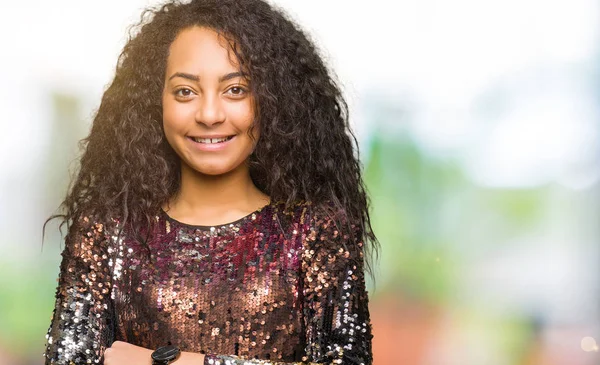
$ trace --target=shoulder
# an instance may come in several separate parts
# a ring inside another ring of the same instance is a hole
[[[300,200],[289,202],[283,200],[279,200],[271,203],[267,214],[271,214],[273,220],[278,220],[280,225],[283,227],[293,227],[293,229],[297,229],[307,223],[311,214],[312,203],[304,200]]]
[[[359,224],[350,222],[344,212],[330,204],[313,207],[313,213],[311,217],[309,230],[303,243],[302,258],[302,267],[308,277],[312,277],[316,275],[315,280],[325,280],[329,277],[341,278],[349,271],[361,276],[364,263],[364,244]]]
[[[68,229],[68,233],[65,239],[65,249],[62,255],[69,254],[80,256],[88,255],[108,250],[110,238],[120,230],[120,220],[116,218],[112,218],[104,219],[93,213],[81,213],[72,219]]]
[[[359,222],[352,222],[348,217],[344,209],[337,207],[332,201],[328,201],[317,203],[312,201],[300,200],[290,204],[284,201],[279,201],[272,204],[273,219],[279,219],[281,224],[285,226],[290,225],[305,232],[308,241],[316,243],[321,242],[337,245],[343,245],[348,242],[362,240],[362,236]]]
[[[360,236],[360,222],[356,222],[350,219],[346,210],[342,207],[336,205],[330,201],[326,201],[319,204],[312,204],[311,215],[310,214],[311,223],[314,227],[314,229],[326,238],[340,238],[344,240],[351,240]]]
[[[316,202],[305,200],[299,200],[291,202],[280,200],[270,204],[273,212],[288,217],[301,219],[306,222],[309,222],[315,225],[322,223],[328,224],[327,223],[339,221],[344,221],[344,210],[336,207],[335,204],[329,201],[321,202]]]
[[[304,248],[310,252],[317,252],[330,258],[335,257],[339,259],[362,260],[363,252],[363,237],[360,222],[354,222],[349,219],[345,211],[329,201],[319,204],[311,204],[310,215],[307,216],[308,222],[307,228],[308,232]]]
[[[313,204],[312,202],[304,200],[298,200],[290,202],[283,200],[277,200],[270,204],[273,210],[285,215],[291,215],[291,216],[300,214],[304,211],[310,209]]]

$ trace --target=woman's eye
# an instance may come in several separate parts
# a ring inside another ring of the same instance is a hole
[[[191,90],[187,88],[182,88],[175,91],[175,95],[177,96],[186,98],[192,95],[193,94],[192,90]]]
[[[234,86],[227,90],[227,92],[234,96],[241,96],[245,94],[246,92],[246,90],[244,88],[236,86]]]

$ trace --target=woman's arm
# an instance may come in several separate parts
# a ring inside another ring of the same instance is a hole
[[[111,298],[111,268],[109,264],[108,241],[104,225],[86,216],[75,220],[69,229],[63,250],[53,318],[46,336],[47,340],[44,356],[45,364],[101,364],[104,351],[110,344],[114,338],[113,308]]]
[[[302,259],[303,285],[303,315],[307,331],[306,336],[307,344],[302,362],[281,362],[246,358],[221,354],[209,354],[205,357],[204,365],[306,365],[312,364],[351,365],[372,365],[372,336],[367,294],[364,277],[364,267],[362,235],[357,227],[353,225],[356,239],[341,235],[331,218],[316,219],[317,229],[311,231],[305,242]]]
[[[106,349],[104,356],[104,365],[149,365],[152,363],[151,359],[151,355],[154,350],[145,348],[120,341],[115,341],[110,348]],[[202,354],[189,352],[181,352],[176,361],[172,362],[173,365],[202,365],[204,362],[204,355]]]

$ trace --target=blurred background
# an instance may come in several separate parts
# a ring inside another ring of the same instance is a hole
[[[376,284],[369,280],[370,307],[374,331],[375,365],[600,365],[600,283],[599,279],[600,195],[600,3],[592,0],[372,0],[367,3],[338,0],[273,0],[309,31],[343,84],[359,140],[367,185],[372,198],[373,222],[382,244],[382,255],[377,267]],[[88,133],[91,119],[110,80],[129,25],[136,22],[143,7],[159,4],[149,0],[35,1],[2,3],[0,14],[0,113],[2,129],[0,136],[0,364],[41,364],[46,334],[51,318],[62,244],[55,220],[48,226],[42,248],[42,224],[63,199],[79,153],[77,142]]]

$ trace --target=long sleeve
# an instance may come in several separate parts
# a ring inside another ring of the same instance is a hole
[[[104,225],[86,217],[79,217],[70,227],[63,250],[55,304],[51,323],[46,336],[47,340],[44,356],[45,364],[101,364],[103,360],[103,353],[112,340],[114,334],[112,322],[111,279],[112,262]]]
[[[304,365],[315,364],[372,365],[372,331],[368,306],[368,298],[364,277],[363,243],[341,235],[331,219],[317,220],[317,229],[311,229],[305,241],[302,257],[303,313],[306,340],[305,355],[302,362],[276,362],[259,359],[250,359],[231,355],[209,354],[205,357],[204,365]],[[362,237],[357,227],[353,226],[356,237]]]

